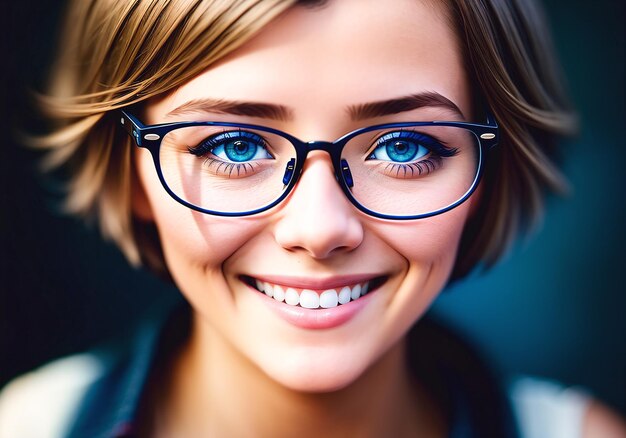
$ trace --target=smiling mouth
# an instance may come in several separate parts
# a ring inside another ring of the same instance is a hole
[[[265,281],[248,276],[242,276],[242,281],[259,292],[264,294],[273,299],[291,306],[312,309],[327,309],[337,307],[359,299],[361,297],[377,289],[386,281],[387,277],[383,276],[373,278],[370,280],[347,285],[332,289],[316,290],[276,284]]]

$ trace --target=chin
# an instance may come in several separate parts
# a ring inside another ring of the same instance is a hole
[[[283,357],[280,361],[267,364],[267,367],[263,367],[263,371],[273,380],[284,387],[293,391],[311,393],[325,393],[337,391],[346,388],[358,380],[367,368],[354,359],[346,359],[342,357],[313,357],[312,353],[304,355],[295,355],[291,354],[289,359]]]
[[[284,387],[293,391],[307,393],[328,393],[341,390],[349,386],[353,383],[360,377],[361,373],[352,373],[339,375],[330,372],[320,373],[311,378],[296,374],[286,374],[283,372],[278,375],[270,377]]]

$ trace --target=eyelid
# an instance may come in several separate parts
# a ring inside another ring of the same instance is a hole
[[[401,128],[401,129],[390,131],[377,136],[372,136],[373,140],[369,142],[373,145],[366,151],[365,157],[370,157],[377,148],[382,146],[381,142],[385,139],[384,141],[390,140],[384,138],[394,134],[398,135],[390,138],[401,138],[403,132],[409,134],[405,138],[409,138],[409,139],[413,136],[414,139],[418,139],[416,137],[432,139],[436,143],[439,145],[444,145],[444,143],[430,135],[422,133],[418,131]],[[431,144],[426,145],[422,145],[424,146],[431,150],[431,149],[427,147]]]
[[[250,131],[239,128],[240,129],[228,131],[222,131],[222,133],[216,134],[208,138],[218,138],[220,139],[215,141],[223,140],[218,137],[224,137],[228,139],[231,139],[240,137],[248,139],[259,139],[265,144],[267,143],[266,139],[261,135],[255,132]]]
[[[256,132],[240,129],[227,131],[225,130],[219,133],[213,134],[207,137],[194,146],[188,147],[188,151],[193,154],[199,156],[207,153],[224,143],[226,141],[237,137],[237,133],[241,137],[249,139],[253,137],[260,140],[259,146],[263,147],[267,151],[269,155],[274,156],[271,152],[269,144],[265,137]]]

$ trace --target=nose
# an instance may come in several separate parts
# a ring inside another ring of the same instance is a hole
[[[339,252],[348,252],[358,247],[363,239],[363,227],[358,213],[342,192],[336,181],[329,155],[322,151],[312,151],[307,158],[302,174],[290,197],[282,209],[274,231],[276,241],[283,247],[291,251],[303,251],[317,259],[325,259]]]

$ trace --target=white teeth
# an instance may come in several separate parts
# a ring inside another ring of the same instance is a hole
[[[369,288],[369,282],[366,282],[363,286],[360,293],[361,295],[362,296],[366,294],[368,292]]]
[[[272,285],[266,282],[263,285],[265,294],[270,297],[273,297],[274,294],[273,287]]]
[[[255,279],[256,288],[260,291],[280,302],[284,302],[290,305],[295,306],[299,305],[302,307],[311,309],[322,308],[332,308],[338,305],[346,304],[357,299],[367,293],[369,289],[369,282],[362,284],[357,284],[352,287],[344,286],[338,293],[336,289],[328,289],[319,294],[315,290],[303,289],[299,294],[296,289],[292,288],[283,289],[283,287]]]
[[[278,301],[281,302],[285,300],[285,293],[281,286],[275,285],[274,288],[274,294],[273,298]]]
[[[299,296],[296,290],[292,288],[287,288],[286,292],[285,293],[285,301],[287,304],[294,305],[294,306],[299,304],[300,297]]]
[[[320,297],[315,291],[311,290],[304,289],[300,294],[299,301],[300,306],[305,308],[314,309],[318,308],[320,305]]]
[[[351,297],[350,294],[350,288],[346,287],[342,288],[338,296],[338,300],[339,304],[345,304],[349,302]]]
[[[325,308],[332,308],[338,306],[338,296],[336,290],[331,289],[323,292],[319,297],[319,303],[320,307]]]
[[[351,299],[354,300],[355,300],[359,298],[361,294],[361,286],[358,284],[354,286],[351,291]]]

